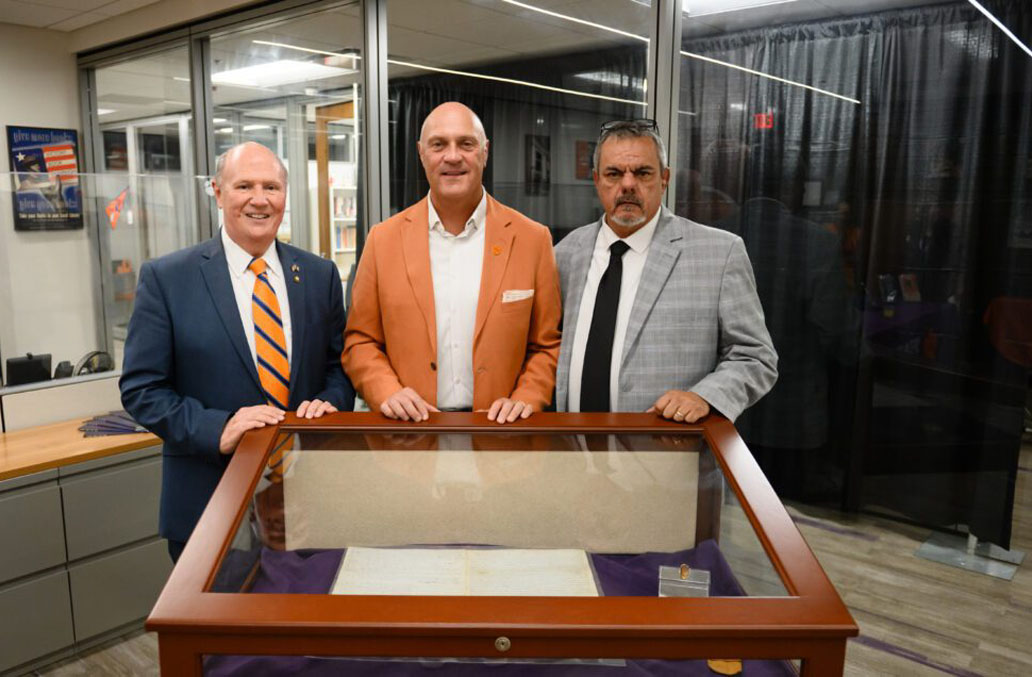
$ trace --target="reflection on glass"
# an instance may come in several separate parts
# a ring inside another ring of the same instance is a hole
[[[787,594],[744,513],[731,495],[711,453],[698,433],[663,437],[643,435],[577,436],[509,434],[282,434],[272,458],[284,458],[265,473],[213,586],[215,591],[328,593],[351,594],[355,591],[341,588],[338,570],[345,571],[351,549],[355,558],[371,556],[364,549],[416,548],[411,557],[430,558],[422,570],[433,579],[446,570],[445,553],[433,558],[434,549],[470,550],[492,548],[513,551],[577,551],[597,588],[592,594],[611,596],[657,596],[659,566],[686,565],[711,572],[710,596],[783,595]],[[562,584],[569,571],[542,570],[530,588],[517,586],[518,566],[506,574],[513,588],[486,579],[471,585],[469,594],[536,595],[571,595]],[[385,581],[381,575],[360,588],[366,594],[456,594],[452,588],[433,588],[433,581]],[[282,575],[290,570],[297,574],[286,582]]]
[[[965,3],[936,4],[897,2],[893,11],[871,12],[857,1],[848,17],[799,2],[684,18],[678,136],[677,213],[740,234],[749,250],[768,326],[780,357],[778,382],[769,395],[737,421],[740,431],[782,497],[880,509],[934,526],[956,528],[1002,545],[1008,542],[1029,359],[1005,348],[1028,338],[1029,283],[1028,206],[1032,186],[1029,78],[1032,60],[977,9]],[[1027,2],[994,3],[999,19],[1019,35],[1032,35],[1032,9]]]
[[[361,103],[362,36],[358,2],[353,2],[253,28],[222,34],[211,38],[213,121],[216,155],[243,141],[259,142],[276,152],[290,171],[287,208],[278,238],[333,259],[346,280],[354,263],[359,229],[365,225],[360,213],[358,175],[361,136],[358,115]]]
[[[485,188],[499,201],[552,228],[556,238],[601,216],[591,178],[592,155],[600,124],[611,119],[641,117],[645,113],[646,69],[651,11],[647,3],[619,0],[581,4],[538,0],[521,4],[499,0],[477,3],[457,1],[426,3],[415,0],[397,0],[388,9],[391,211],[398,212],[426,196],[429,189],[415,149],[422,121],[437,104],[455,99],[471,107],[482,118],[490,143],[490,158],[484,177]]]
[[[96,177],[87,207],[95,212],[101,235],[108,243],[101,271],[108,339],[114,350],[115,366],[119,369],[127,324],[132,311],[137,272],[143,262],[195,244],[199,239],[196,211],[197,193],[192,189],[193,161],[192,129],[187,48],[181,47],[96,69],[97,116],[100,123],[105,173]]]

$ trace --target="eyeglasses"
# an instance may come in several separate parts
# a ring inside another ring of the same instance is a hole
[[[604,134],[620,130],[630,130],[642,132],[649,131],[658,133],[658,126],[655,120],[644,118],[639,119],[621,120],[614,120],[605,122],[601,125],[600,132]]]

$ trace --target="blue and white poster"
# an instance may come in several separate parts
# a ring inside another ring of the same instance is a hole
[[[83,227],[81,194],[77,158],[78,143],[76,130],[50,129],[29,127],[7,126],[7,136],[11,167],[15,182],[13,201],[15,230],[27,231],[77,229]]]

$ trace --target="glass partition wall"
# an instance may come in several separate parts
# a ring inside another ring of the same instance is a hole
[[[750,253],[766,320],[781,358],[778,385],[736,423],[782,497],[883,512],[1007,545],[1028,372],[1032,289],[1032,51],[1032,5],[1016,0],[930,2],[926,0],[652,1],[368,0],[267,4],[182,29],[163,40],[80,57],[95,85],[85,97],[84,156],[100,187],[83,203],[101,277],[77,282],[102,289],[97,322],[111,350],[130,311],[136,272],[143,261],[214,235],[218,218],[205,219],[212,198],[203,192],[218,153],[243,139],[264,142],[290,167],[289,210],[281,238],[335,260],[345,283],[369,227],[427,195],[415,146],[421,120],[439,102],[458,98],[480,113],[492,145],[484,183],[493,196],[552,228],[554,239],[600,216],[590,160],[601,121],[651,116],[668,140],[673,175],[666,204],[675,214],[740,235]],[[124,194],[124,206],[112,229],[107,207]]]

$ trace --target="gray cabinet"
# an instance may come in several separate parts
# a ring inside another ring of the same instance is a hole
[[[104,468],[61,479],[61,490],[64,509],[68,558],[74,560],[155,535],[156,531],[161,479],[161,457],[152,457],[143,460],[110,468]]]
[[[69,567],[69,574],[76,641],[83,641],[147,616],[154,604],[171,570],[171,563],[165,542],[158,540],[114,552]]]
[[[0,559],[0,674],[16,674],[106,638],[106,633],[124,632],[147,616],[171,570],[166,543],[156,535],[161,476],[160,447],[153,447],[0,482],[0,539],[4,552]]]
[[[61,570],[0,588],[0,672],[58,651],[71,645],[73,641],[73,633],[67,571]]]
[[[63,564],[66,560],[60,489],[55,479],[37,484],[0,492],[0,542],[3,546],[3,555],[0,559],[0,584],[46,569]],[[0,483],[1,488],[7,483]]]

